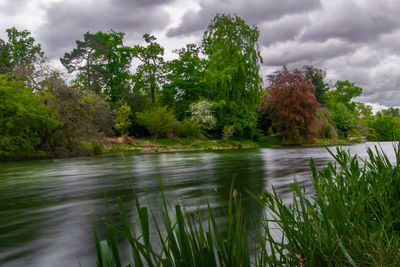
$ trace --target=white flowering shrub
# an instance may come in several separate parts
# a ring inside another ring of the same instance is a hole
[[[217,121],[213,114],[211,108],[212,110],[213,103],[207,100],[201,100],[190,105],[189,109],[191,116],[191,120],[197,122],[202,129],[210,130],[211,129],[215,128]]]

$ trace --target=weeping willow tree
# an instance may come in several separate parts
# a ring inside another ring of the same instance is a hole
[[[256,107],[260,99],[262,88],[262,80],[259,75],[260,63],[262,63],[258,44],[259,32],[256,27],[251,27],[241,18],[235,15],[217,14],[211,22],[203,36],[203,45],[204,53],[209,58],[206,70],[206,79],[208,94],[216,103],[215,108],[220,130],[226,125],[233,125],[235,130],[235,135],[241,137],[250,137],[254,136],[257,123]]]

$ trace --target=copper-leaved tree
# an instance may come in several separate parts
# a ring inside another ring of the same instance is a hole
[[[262,101],[261,108],[268,116],[272,121],[273,125],[280,130],[283,138],[283,143],[288,144],[312,143],[318,132],[318,123],[316,119],[317,111],[320,106],[312,92],[313,85],[311,81],[306,79],[303,73],[298,70],[289,71],[285,68],[268,76],[270,86],[266,89],[266,93]]]

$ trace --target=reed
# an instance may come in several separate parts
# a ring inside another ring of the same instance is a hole
[[[200,210],[191,213],[176,204],[172,217],[164,198],[160,211],[162,223],[158,222],[152,212],[146,207],[141,206],[135,194],[138,223],[129,222],[127,213],[120,199],[119,204],[120,222],[110,221],[106,222],[107,240],[99,241],[95,227],[94,232],[97,254],[97,266],[121,266],[121,251],[118,245],[122,238],[128,240],[131,248],[131,255],[124,258],[129,266],[290,266],[400,266],[400,154],[398,145],[395,149],[396,161],[392,164],[385,153],[377,148],[373,149],[368,148],[368,160],[362,160],[339,148],[332,155],[335,160],[321,171],[317,171],[313,160],[310,161],[315,194],[310,198],[297,182],[291,185],[293,196],[292,205],[285,204],[274,189],[270,192],[264,192],[259,198],[266,211],[264,230],[255,241],[249,241],[246,219],[243,214],[240,199],[230,198],[227,216],[220,218],[209,205],[206,211],[207,222],[204,226]],[[150,240],[150,219],[154,225],[158,238],[157,242]],[[233,192],[232,184],[231,197]]]

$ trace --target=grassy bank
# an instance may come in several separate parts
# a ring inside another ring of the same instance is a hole
[[[281,137],[277,136],[267,136],[261,138],[256,141],[252,140],[237,140],[231,139],[225,140],[221,139],[219,140],[197,139],[182,138],[168,139],[167,138],[154,140],[155,139],[146,139],[142,138],[138,139],[133,139],[129,137],[111,138],[99,141],[96,145],[101,147],[99,153],[112,153],[123,152],[146,153],[167,152],[184,151],[207,150],[232,149],[266,148],[275,148],[286,147],[282,143]],[[297,147],[308,146],[320,146],[343,145],[355,144],[350,140],[317,139],[316,139],[315,144],[304,144]],[[91,144],[89,144],[89,150]]]
[[[369,158],[364,162],[346,152],[339,149],[332,155],[335,161],[317,173],[313,160],[310,165],[315,193],[312,197],[306,197],[306,192],[296,183],[292,185],[293,202],[290,206],[283,202],[274,190],[257,197],[261,205],[265,206],[268,215],[265,219],[264,228],[253,243],[249,243],[246,227],[246,220],[239,202],[235,199],[230,200],[225,223],[219,224],[213,210],[209,207],[207,211],[207,226],[203,225],[199,212],[187,212],[177,204],[172,214],[165,201],[160,209],[163,222],[157,222],[146,207],[141,207],[136,197],[136,206],[139,217],[137,222],[130,221],[120,200],[120,221],[107,221],[106,225],[108,236],[107,240],[100,241],[95,231],[95,237],[98,259],[97,266],[121,266],[121,253],[117,240],[126,239],[131,247],[131,254],[126,258],[131,266],[400,266],[400,158],[399,147],[396,147],[396,161],[393,165],[382,151],[368,149]],[[155,231],[159,238],[158,242],[149,242],[150,231]],[[156,225],[156,229],[150,229],[150,219]],[[254,257],[250,253],[250,247],[254,247]],[[231,188],[231,196],[236,197]]]

